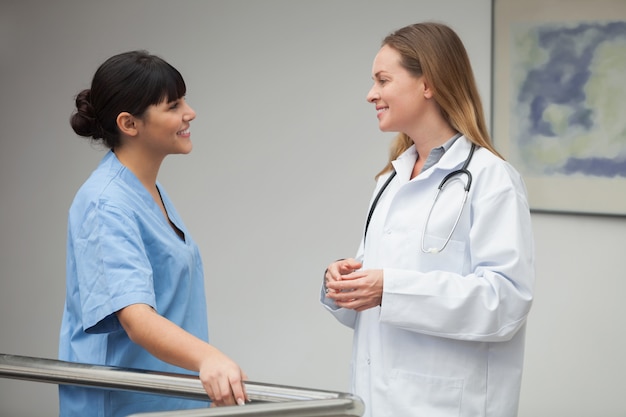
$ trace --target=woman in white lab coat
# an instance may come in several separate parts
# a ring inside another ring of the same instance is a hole
[[[373,85],[366,99],[376,107],[380,130],[400,132],[393,144],[389,165],[379,174],[363,238],[356,257],[332,262],[326,272],[321,298],[325,307],[342,323],[354,329],[352,368],[352,391],[366,403],[365,417],[512,417],[517,415],[523,363],[525,323],[532,303],[534,276],[534,252],[526,190],[520,175],[492,147],[469,60],[463,44],[454,31],[446,25],[429,22],[404,27],[385,38],[372,66]],[[444,177],[466,164],[471,177],[457,172],[447,181],[435,203],[435,196]],[[463,197],[470,182],[465,204]]]

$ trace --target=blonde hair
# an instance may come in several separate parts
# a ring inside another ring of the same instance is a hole
[[[415,77],[424,76],[433,90],[433,96],[441,111],[443,117],[452,127],[478,146],[486,148],[499,157],[503,158],[492,145],[486,125],[482,105],[467,52],[458,35],[448,25],[432,22],[424,22],[404,27],[388,35],[382,42],[382,46],[388,46],[398,51],[401,56],[401,65]],[[399,133],[391,144],[389,162],[377,176],[392,170],[391,162],[412,145],[413,141],[405,133]]]

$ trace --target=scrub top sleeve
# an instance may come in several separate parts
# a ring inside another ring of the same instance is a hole
[[[141,303],[149,305],[156,309],[152,270],[137,224],[132,215],[119,208],[108,205],[100,205],[88,214],[78,235],[75,239],[78,291],[80,296],[84,330],[89,333],[111,332],[122,328],[114,313],[131,304]]]

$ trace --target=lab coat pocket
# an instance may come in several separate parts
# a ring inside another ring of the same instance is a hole
[[[392,371],[388,392],[389,416],[418,417],[459,417],[461,410],[461,401],[463,389],[463,380],[454,378],[442,378],[423,375],[396,369]]]
[[[465,257],[465,244],[463,241],[451,240],[446,243],[447,239],[431,235],[425,235],[423,247],[428,252],[424,253],[420,248],[418,258],[419,266],[419,270],[423,272],[442,270],[457,272],[462,271]]]

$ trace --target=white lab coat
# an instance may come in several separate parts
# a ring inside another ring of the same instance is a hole
[[[512,417],[517,415],[523,363],[525,324],[532,303],[534,278],[534,251],[529,209],[523,180],[513,167],[484,148],[477,148],[469,167],[473,177],[469,196],[459,223],[448,245],[439,254],[425,254],[420,250],[424,223],[439,184],[446,174],[461,167],[469,152],[471,144],[464,136],[457,140],[436,165],[409,180],[416,158],[415,148],[410,148],[393,163],[397,174],[380,199],[372,217],[365,243],[361,242],[357,258],[363,261],[363,269],[384,269],[382,306],[361,312],[339,308],[321,293],[322,304],[342,323],[354,329],[352,368],[352,391],[365,402],[367,417]],[[425,244],[426,248],[442,245],[450,231],[460,206],[463,184],[455,180],[442,193],[429,222]],[[388,174],[379,179],[374,195],[385,181]]]

